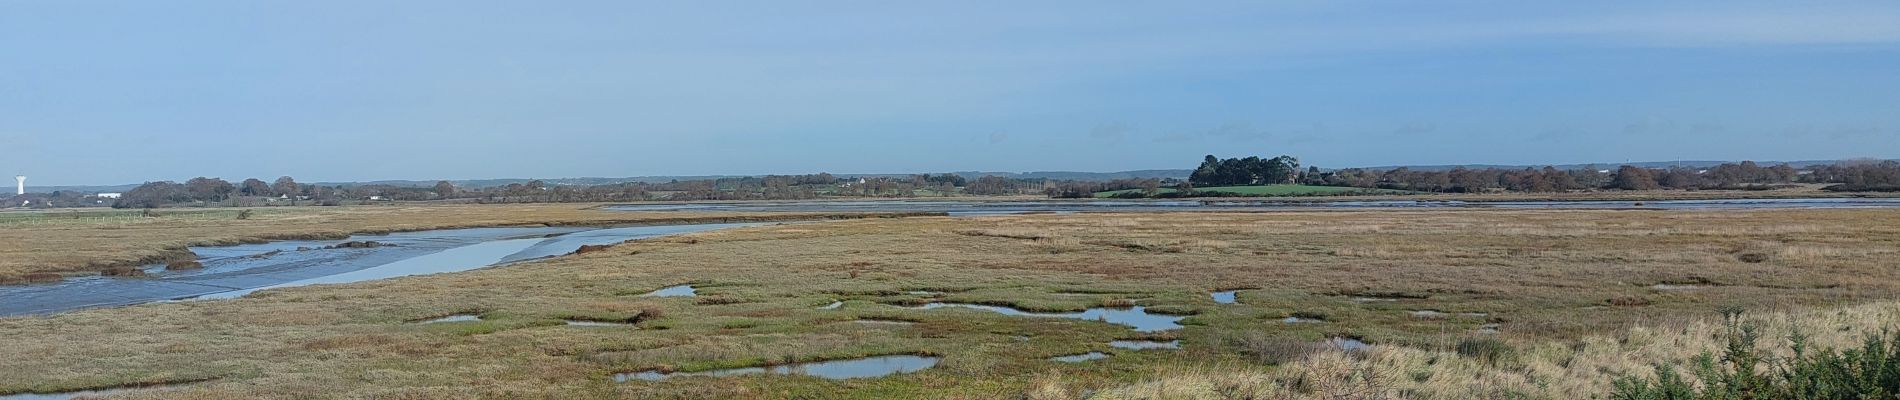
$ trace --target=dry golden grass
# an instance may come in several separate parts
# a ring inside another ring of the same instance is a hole
[[[1439,210],[1322,212],[1035,215],[974,218],[905,218],[754,227],[627,243],[605,251],[460,273],[265,291],[246,299],[149,305],[0,320],[1,392],[64,390],[150,382],[215,379],[171,389],[132,393],[132,397],[287,398],[307,396],[417,398],[787,398],[981,398],[1078,395],[1088,389],[1117,389],[1139,398],[1151,382],[1214,380],[1229,387],[1301,370],[1316,376],[1350,376],[1356,368],[1415,368],[1493,323],[1532,369],[1480,370],[1477,361],[1454,361],[1422,382],[1441,387],[1472,379],[1505,388],[1541,376],[1591,387],[1599,377],[1557,367],[1615,365],[1620,353],[1649,352],[1660,358],[1691,350],[1673,334],[1724,305],[1765,312],[1872,303],[1900,298],[1900,261],[1885,256],[1900,247],[1900,213],[1892,210],[1804,210],[1729,212]],[[612,383],[610,373],[654,369],[698,370],[900,353],[941,355],[941,365],[915,374],[838,382],[778,376]],[[1012,305],[1034,310],[1071,310],[1111,303],[1192,315],[1180,331],[1151,336],[1095,321],[1011,317],[965,309],[918,310],[891,306],[932,300]],[[1303,343],[1338,335],[1378,344],[1368,362],[1327,352],[1280,368],[1266,364],[1299,353]],[[662,315],[630,328],[575,328],[559,321],[574,316],[626,317],[650,312]],[[1146,336],[1183,340],[1182,351],[1130,351],[1108,348],[1107,341]],[[636,294],[690,281],[703,298],[636,298]],[[1089,351],[1111,352],[1115,357],[1081,364],[1051,364],[1046,357]],[[405,322],[479,309],[483,321],[439,324]],[[1239,287],[1238,304],[1214,304],[1208,291]],[[1850,309],[1846,317],[1817,323],[1879,323]],[[859,319],[917,321],[897,327],[849,323]],[[1282,323],[1287,315],[1324,316],[1324,323]],[[1444,318],[1413,318],[1412,310],[1441,310]],[[1695,282],[1692,289],[1656,289],[1653,284]],[[1642,298],[1649,304],[1608,305],[1616,298]],[[1741,262],[1739,253],[1768,254],[1761,262]],[[1353,379],[1332,379],[1338,390],[1354,390]],[[836,311],[816,309],[838,299],[846,303]],[[1556,351],[1587,343],[1571,358]]]
[[[1722,354],[1724,325],[1718,319],[1703,319],[1691,323],[1638,327],[1606,335],[1592,335],[1573,341],[1518,341],[1503,359],[1489,360],[1454,351],[1375,345],[1360,353],[1333,348],[1305,356],[1298,361],[1271,371],[1232,366],[1208,365],[1159,369],[1144,381],[1087,395],[1061,378],[1046,377],[1037,381],[1033,398],[1119,400],[1150,399],[1318,399],[1363,398],[1367,399],[1600,398],[1607,396],[1613,380],[1626,376],[1653,377],[1656,364],[1671,364],[1686,370],[1692,359],[1703,353]],[[1797,331],[1818,348],[1846,348],[1858,346],[1864,338],[1900,326],[1900,302],[1881,302],[1821,310],[1762,313],[1746,317],[1744,322],[1760,328],[1764,338],[1783,343]],[[1787,345],[1763,348],[1779,358],[1789,356]]]

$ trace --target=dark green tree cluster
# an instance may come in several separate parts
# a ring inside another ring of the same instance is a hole
[[[1189,182],[1198,186],[1224,186],[1283,184],[1299,182],[1300,166],[1298,159],[1286,155],[1265,159],[1255,156],[1239,158],[1220,159],[1212,155],[1207,155],[1201,164],[1189,175]]]
[[[922,174],[923,177],[926,182],[936,184],[947,184],[953,187],[960,187],[966,185],[966,179],[960,175],[947,173],[936,175]]]

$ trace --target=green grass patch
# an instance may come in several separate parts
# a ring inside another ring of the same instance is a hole
[[[1408,194],[1413,192],[1396,190],[1359,188],[1349,187],[1284,184],[1276,185],[1223,186],[1217,187],[1196,188],[1196,192],[1221,192],[1241,195],[1270,197],[1275,196],[1308,196],[1362,194]],[[1126,193],[1140,193],[1141,189],[1128,189],[1126,190],[1107,191],[1095,193],[1096,198],[1109,198]],[[1174,193],[1178,190],[1171,188],[1159,188],[1156,194],[1167,194]]]

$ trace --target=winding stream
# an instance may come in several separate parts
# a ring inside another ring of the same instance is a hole
[[[168,271],[162,266],[146,266],[147,278],[85,277],[70,279],[58,283],[0,287],[0,316],[30,315],[181,299],[224,299],[240,297],[259,290],[322,284],[331,284],[460,271],[567,254],[584,245],[608,244],[653,237],[756,225],[752,223],[669,225],[604,228],[580,227],[513,227],[436,230],[373,235],[358,235],[339,240],[292,240],[230,246],[189,248],[204,266],[202,270]],[[350,241],[374,241],[382,245],[366,248],[325,248]]]

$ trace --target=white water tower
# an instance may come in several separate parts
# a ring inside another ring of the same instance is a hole
[[[26,181],[27,177],[23,175],[16,175],[17,187],[16,191],[16,195],[21,195],[25,194],[24,183]]]

